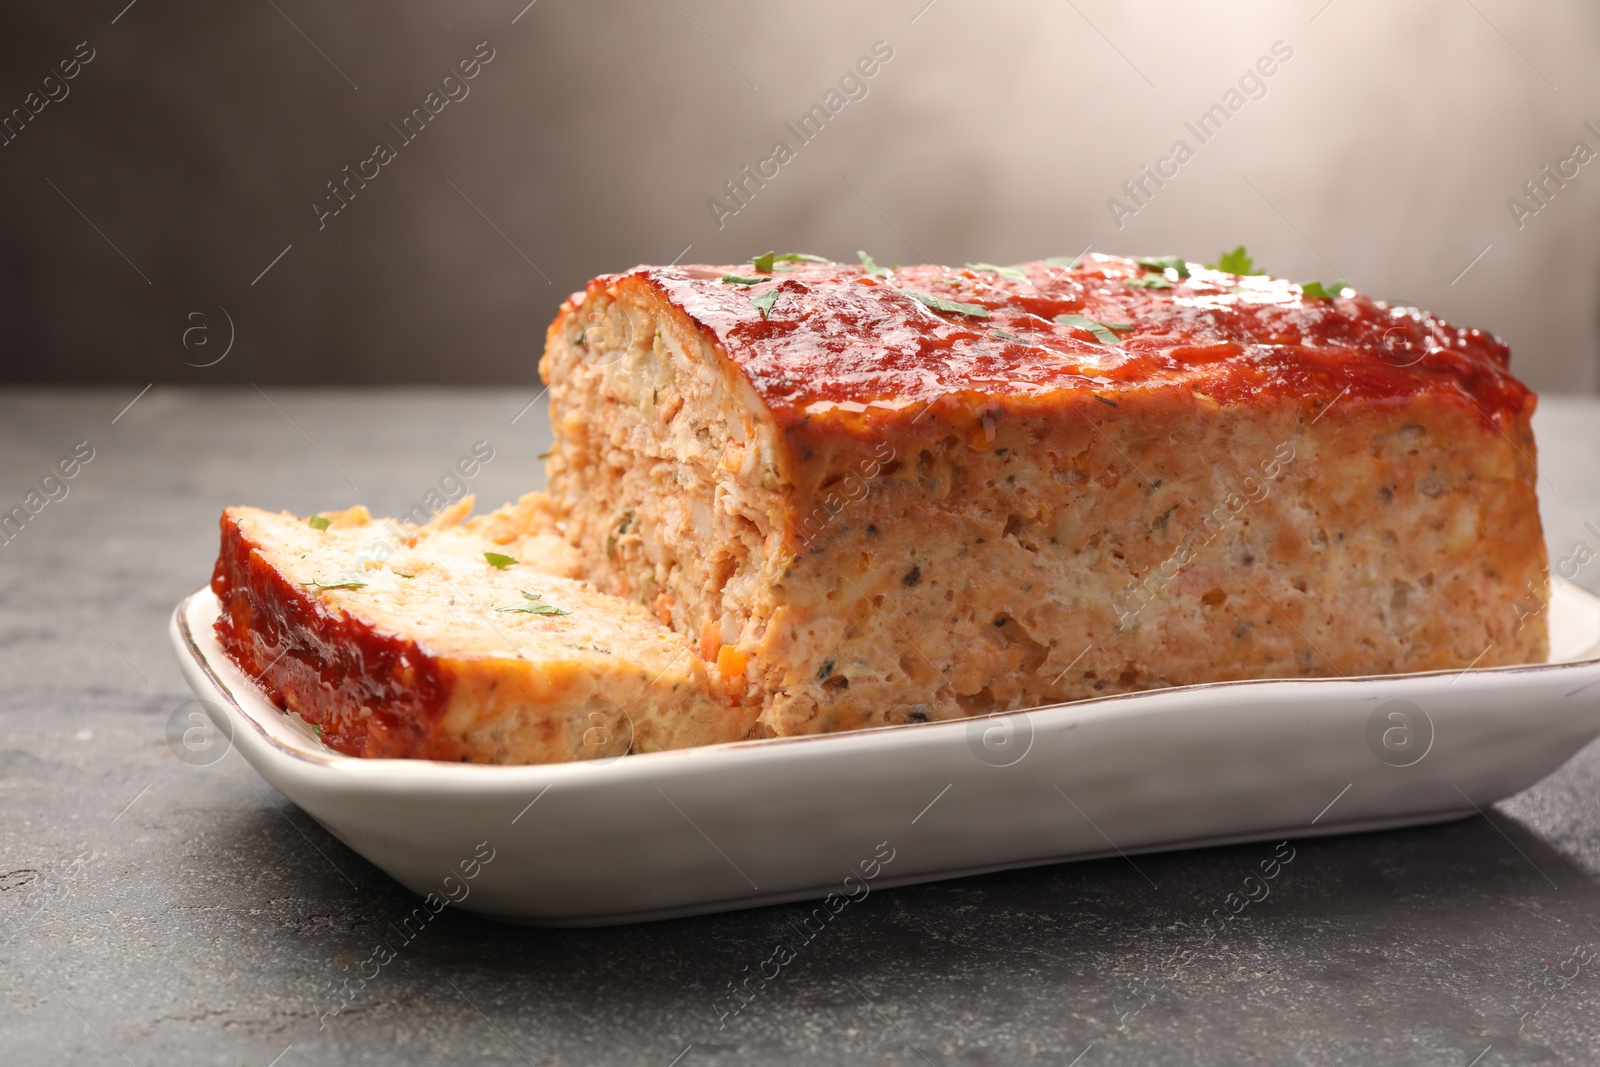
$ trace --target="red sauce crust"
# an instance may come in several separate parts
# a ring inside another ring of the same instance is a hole
[[[334,749],[352,756],[460,760],[461,744],[437,733],[451,686],[437,662],[414,643],[378,631],[346,614],[329,612],[315,595],[297,586],[266,561],[226,512],[221,519],[221,547],[210,585],[223,607],[214,629],[226,653],[261,686],[277,707],[295,712],[322,730],[322,739]]]
[[[1264,276],[1239,276],[1192,266],[1187,279],[1119,257],[1092,255],[1069,267],[1036,261],[1001,271],[927,266],[900,267],[885,275],[838,263],[778,263],[770,275],[757,274],[752,265],[649,267],[593,280],[590,292],[625,283],[647,284],[711,336],[739,367],[782,427],[871,404],[913,410],[957,398],[1036,401],[1064,391],[1109,394],[1180,388],[1222,404],[1280,402],[1319,410],[1338,397],[1396,402],[1428,394],[1473,408],[1501,428],[1532,411],[1533,394],[1508,372],[1509,349],[1497,338],[1480,330],[1455,327],[1431,315],[1355,294],[1326,299],[1306,296],[1297,284]],[[1118,343],[1106,344],[1089,329],[1057,323],[1058,315],[1078,315],[1112,327]],[[987,318],[928,306],[906,291],[984,308]],[[777,296],[766,318],[751,300],[775,289]],[[724,273],[765,279],[755,286],[723,282]],[[1171,287],[1130,285],[1166,280]]]

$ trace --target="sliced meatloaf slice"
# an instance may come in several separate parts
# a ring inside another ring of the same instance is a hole
[[[496,763],[556,762],[700,745],[745,738],[756,713],[727,701],[687,643],[640,606],[609,595],[576,577],[574,549],[550,531],[545,500],[533,494],[502,510],[469,520],[470,498],[444,511],[425,527],[372,520],[364,507],[308,518],[241,507],[227,509],[222,518],[222,547],[211,584],[224,609],[216,628],[225,649],[277,703],[317,727],[326,743],[346,754]]]

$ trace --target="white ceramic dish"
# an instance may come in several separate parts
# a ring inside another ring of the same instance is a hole
[[[175,612],[170,631],[184,674],[217,726],[259,773],[342,841],[418,894],[433,893],[493,919],[544,925],[595,925],[656,919],[861,891],[870,874],[873,889],[1073,859],[1376,829],[1460,818],[1538,781],[1600,733],[1600,600],[1574,586],[1560,586],[1549,604],[1553,652],[1549,664],[1386,677],[1231,682],[1117,696],[970,721],[883,728],[839,735],[758,741],[561,765],[506,767],[347,757],[326,748],[302,722],[275,709],[222,652],[212,632],[219,605],[208,589],[189,596]]]

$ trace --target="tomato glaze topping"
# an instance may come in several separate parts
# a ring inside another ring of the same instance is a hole
[[[601,289],[632,275],[650,284],[718,341],[782,424],[835,409],[906,408],[953,396],[1030,397],[1063,391],[1120,392],[1146,387],[1182,386],[1224,405],[1278,397],[1320,408],[1340,397],[1399,399],[1427,393],[1454,394],[1497,423],[1527,407],[1533,394],[1508,372],[1508,349],[1498,338],[1479,330],[1456,327],[1412,307],[1392,306],[1346,288],[1333,299],[1306,296],[1297,284],[1260,275],[1240,276],[1188,264],[1187,271],[1153,269],[1122,257],[1088,255],[1068,267],[1037,261],[1002,270],[912,266],[885,271],[832,263],[776,263],[772,273],[756,272],[753,265],[650,267],[594,280]],[[764,279],[753,285],[723,280],[725,275]],[[772,299],[764,316],[758,299]]]

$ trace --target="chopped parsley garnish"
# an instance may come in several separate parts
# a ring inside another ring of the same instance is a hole
[[[1220,254],[1216,262],[1208,265],[1209,269],[1240,275],[1251,275],[1257,272],[1252,258],[1242,244],[1234,249]]]
[[[311,724],[311,728],[314,732],[319,740],[323,738],[323,727],[318,724]]]
[[[309,526],[320,531],[324,531],[328,529],[332,520],[322,516],[311,516],[307,521]]]
[[[1152,289],[1165,289],[1173,287],[1173,283],[1167,280],[1163,275],[1158,274],[1139,278],[1124,279],[1128,286]]]
[[[1350,287],[1349,281],[1337,280],[1325,284],[1316,280],[1305,283],[1301,286],[1303,295],[1309,297],[1331,300],[1342,294],[1343,290]]]
[[[1134,257],[1134,262],[1147,269],[1159,271],[1171,270],[1176,271],[1179,279],[1189,278],[1190,274],[1186,262],[1180,256],[1165,256],[1161,257]]]
[[[334,583],[324,583],[315,580],[299,583],[303,587],[312,587],[322,590],[353,589],[363,588],[367,583],[354,580],[345,580]]]
[[[727,273],[722,276],[721,281],[722,283],[746,286],[759,284],[772,280],[771,278],[753,277],[748,277]]]
[[[520,591],[526,603],[516,605],[499,607],[494,610],[501,612],[511,612],[541,615],[571,615],[571,611],[558,608],[542,600],[540,593],[532,593],[525,591]]]
[[[485,551],[483,554],[487,562],[492,566],[498,569],[504,569],[518,563],[516,559],[504,554],[489,551]]]
[[[1104,344],[1113,345],[1120,343],[1120,339],[1114,331],[1130,332],[1135,328],[1131,323],[1103,323],[1079,314],[1063,314],[1055,317],[1054,321],[1060,324],[1090,332]]]
[[[1012,267],[1007,267],[986,263],[965,263],[966,269],[988,271],[998,274],[1010,280],[1027,283],[1028,279],[1026,274],[1022,270]]]
[[[768,317],[779,295],[779,289],[774,288],[752,297],[751,302],[760,313],[763,320]]]
[[[989,318],[991,313],[987,308],[981,305],[953,301],[907,289],[900,289],[901,293],[931,308],[938,310],[966,315],[977,318]]]
[[[1042,262],[1050,266],[1065,267],[1069,269],[1077,269],[1081,263],[1081,257],[1065,257],[1055,256],[1046,258]]]
[[[995,330],[990,333],[993,338],[1011,341],[1015,341],[1020,343],[1022,339],[1004,331],[999,330]]]
[[[881,277],[889,275],[890,271],[886,268],[879,266],[875,261],[873,257],[864,251],[858,250],[858,257],[863,267],[869,274]]]
[[[802,253],[790,253],[778,254],[770,251],[753,258],[752,264],[757,272],[764,273],[773,273],[775,262],[806,262],[827,263],[831,261],[823,257]]]

